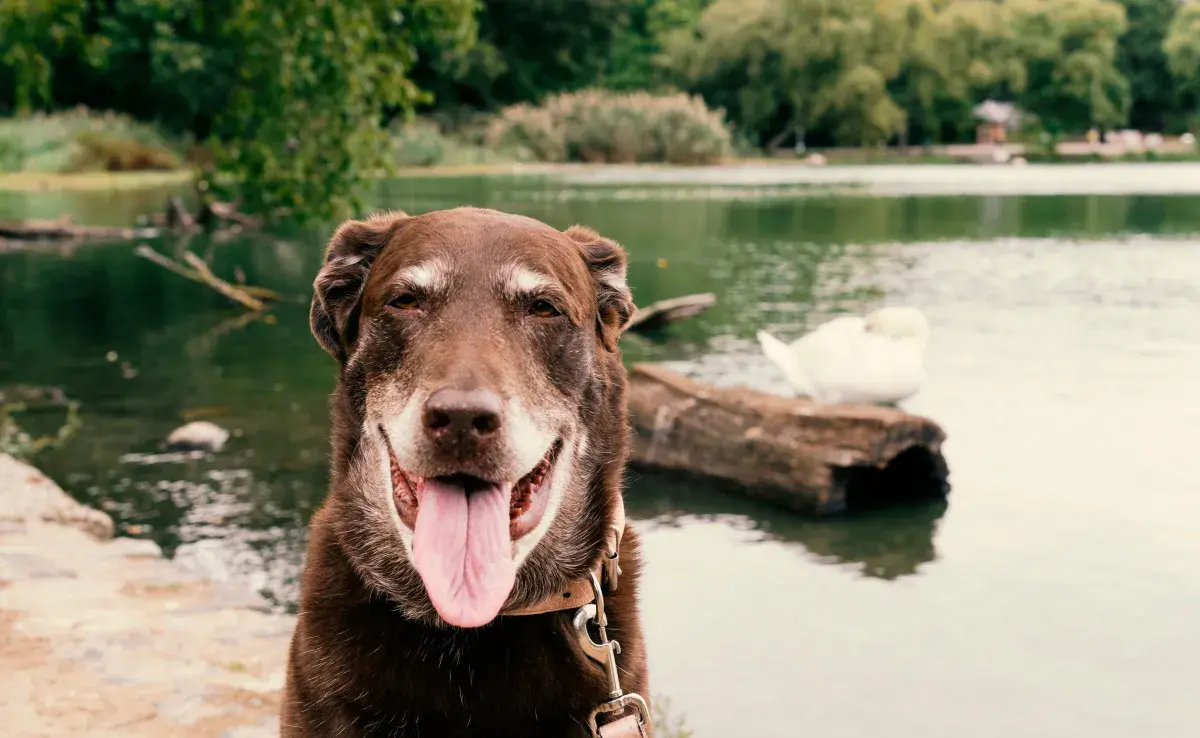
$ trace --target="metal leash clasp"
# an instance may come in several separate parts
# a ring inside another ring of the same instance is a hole
[[[593,572],[589,575],[595,600],[577,610],[573,618],[573,625],[582,650],[591,659],[604,667],[609,683],[609,698],[591,711],[588,722],[593,738],[600,738],[601,734],[597,719],[600,714],[621,714],[632,707],[640,725],[649,726],[651,719],[649,708],[643,697],[634,693],[625,693],[620,686],[616,657],[621,652],[620,644],[607,636],[607,619],[605,614],[602,588],[598,576]],[[595,622],[599,637],[599,642],[594,641],[588,629],[589,622]]]

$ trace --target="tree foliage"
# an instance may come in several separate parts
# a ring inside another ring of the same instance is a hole
[[[512,103],[535,100],[559,91],[585,88],[603,76],[618,38],[630,31],[633,13],[641,0],[481,0],[477,16],[478,40],[473,46],[456,48],[435,44],[428,47],[426,60],[416,72],[416,81],[431,92],[437,105],[444,107],[473,107],[491,109]]]
[[[1177,117],[1175,88],[1167,63],[1164,46],[1167,31],[1180,4],[1178,0],[1120,0],[1126,11],[1127,29],[1119,40],[1117,66],[1129,83],[1131,94],[1129,124],[1138,129],[1162,130],[1173,126],[1173,119]]]
[[[616,90],[640,90],[653,89],[663,84],[662,55],[667,39],[679,31],[693,27],[697,22],[709,0],[634,0],[630,7],[629,28],[615,39],[607,58],[606,64],[598,81],[605,87]]]
[[[51,85],[54,59],[65,51],[78,49],[82,42],[83,11],[81,0],[0,0],[0,105],[6,103],[22,113],[52,103]]]
[[[425,97],[410,77],[420,49],[468,47],[474,38],[474,0],[110,0],[0,0],[5,43],[4,67],[14,79],[11,103],[18,108],[83,105],[126,112],[211,145],[212,160],[201,181],[211,189],[238,196],[246,209],[258,211],[285,209],[302,216],[330,216],[354,207],[359,183],[389,162],[383,126],[385,112],[409,111]]]
[[[236,193],[248,209],[325,216],[354,206],[357,185],[389,163],[383,129],[392,118],[420,110],[455,118],[463,110],[493,113],[511,104],[538,103],[570,92],[592,89],[699,93],[709,106],[724,109],[740,138],[762,145],[784,143],[794,135],[813,144],[874,145],[891,141],[919,143],[968,139],[974,129],[973,106],[988,98],[1013,101],[1053,132],[1079,132],[1091,126],[1180,130],[1200,103],[1200,11],[1196,3],[1164,0],[287,0],[0,0],[0,112],[19,113],[80,105],[130,114],[204,146],[211,154],[203,182],[226,197]]]
[[[1092,125],[1111,127],[1125,123],[1130,99],[1129,83],[1116,67],[1118,40],[1126,28],[1124,7],[1108,0],[1007,0],[1013,30],[1018,41],[1019,57],[1025,65],[1027,78],[1025,91],[1016,98],[1024,107],[1037,115],[1047,129],[1054,131],[1080,131]]]
[[[214,119],[215,167],[207,182],[216,187],[232,186],[251,210],[262,211],[284,208],[303,214],[335,215],[358,206],[356,184],[388,164],[388,139],[382,125],[382,113],[389,108],[411,109],[421,98],[421,92],[408,75],[416,59],[415,47],[431,29],[455,29],[470,22],[470,4],[456,0],[332,2],[325,0],[291,0],[286,4],[266,0],[239,0],[223,24],[223,34],[237,51],[232,67],[235,71],[223,109]]]
[[[1164,43],[1164,50],[1170,72],[1174,76],[1181,88],[1181,97],[1186,98],[1193,111],[1197,99],[1200,99],[1200,5],[1194,4],[1183,5],[1170,24]]]
[[[906,117],[887,92],[887,83],[900,73],[905,42],[904,9],[897,4],[878,8],[889,12],[876,14],[876,0],[847,0],[837,3],[814,0],[718,0],[705,10],[694,33],[677,33],[668,41],[667,52],[683,84],[703,94],[711,103],[725,108],[751,138],[761,143],[795,128],[808,130],[823,126],[835,131],[838,139],[856,143],[877,143],[902,129]]]
[[[718,0],[704,12],[694,32],[676,34],[667,50],[680,83],[730,111],[732,117],[757,141],[768,142],[779,130],[794,127],[822,132],[838,143],[863,145],[883,142],[915,125],[925,136],[940,137],[948,118],[954,129],[968,122],[970,105],[989,95],[1015,100],[1055,129],[1121,124],[1129,107],[1129,84],[1116,66],[1118,40],[1126,30],[1124,7],[1110,0],[852,0],[832,4],[823,0]]]

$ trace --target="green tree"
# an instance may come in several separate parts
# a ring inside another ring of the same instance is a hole
[[[1169,69],[1179,86],[1179,94],[1185,109],[1193,112],[1189,123],[1194,123],[1200,97],[1200,5],[1192,3],[1182,6],[1170,24],[1163,46]]]
[[[666,63],[681,86],[703,95],[710,105],[726,109],[746,137],[756,143],[766,143],[769,137],[790,132],[798,115],[789,96],[792,81],[783,65],[777,21],[779,6],[774,0],[756,0],[746,3],[718,0],[705,10],[695,28],[677,31],[664,40]]]
[[[512,103],[538,100],[555,92],[577,90],[594,84],[607,68],[616,40],[629,32],[633,9],[643,0],[482,0],[477,14],[478,42],[471,47],[432,47],[413,75],[418,84],[433,93],[432,102],[442,108],[494,109]]]
[[[201,185],[222,197],[237,197],[245,209],[263,212],[289,211],[300,217],[332,217],[356,207],[362,184],[391,163],[383,122],[385,114],[406,113],[426,97],[410,77],[420,50],[464,48],[473,41],[475,0],[59,0],[0,0],[0,17],[5,45],[0,55],[4,69],[16,70],[14,89],[7,97],[23,108],[81,105],[130,113],[210,144],[213,160],[202,174]]]
[[[215,117],[223,110],[236,78],[238,51],[231,42],[227,21],[237,10],[236,3],[198,0],[120,0],[110,3],[82,1],[89,54],[62,53],[55,59],[54,100],[58,105],[85,105],[92,108],[118,110],[144,120],[152,120],[173,132],[201,140],[209,137]]]
[[[990,0],[953,0],[924,8],[913,33],[903,73],[895,85],[897,99],[908,111],[916,133],[926,140],[955,140],[973,128],[972,108],[975,103],[990,96],[1007,98],[1025,88],[1026,72],[1008,16],[1008,9],[1001,3]]]
[[[649,90],[660,86],[663,81],[662,58],[665,40],[678,31],[694,27],[710,0],[634,0],[630,8],[630,28],[615,39],[599,81],[601,86],[615,90]]]
[[[899,75],[904,57],[908,1],[877,3],[873,0],[846,0],[836,3],[812,0],[719,0],[705,10],[694,32],[674,34],[666,46],[671,65],[685,85],[702,94],[712,104],[726,108],[748,138],[767,144],[779,141],[794,129],[825,131],[841,143],[860,145],[882,143],[904,128],[905,114],[889,95],[888,82]]]
[[[1026,84],[1018,99],[1021,106],[1037,115],[1046,129],[1053,132],[1080,131],[1092,126],[1118,126],[1126,122],[1130,99],[1129,83],[1116,66],[1118,40],[1127,28],[1124,7],[1109,0],[1008,0],[1005,4],[1011,13],[1009,17],[1027,72]]]
[[[0,106],[7,104],[19,112],[24,112],[50,104],[54,57],[66,50],[82,48],[83,0],[0,0]]]
[[[1119,38],[1117,67],[1129,82],[1131,91],[1130,126],[1145,130],[1166,130],[1173,126],[1172,118],[1176,117],[1176,99],[1175,90],[1163,47],[1168,28],[1180,5],[1179,0],[1120,0],[1125,9],[1128,21],[1127,31]]]
[[[435,28],[452,33],[470,23],[472,6],[469,0],[362,0],[358,2],[330,2],[326,0],[291,0],[285,4],[264,0],[235,0],[222,28],[222,37],[237,52],[233,64],[236,73],[225,106],[213,121],[215,165],[204,181],[210,188],[234,191],[250,210],[270,212],[282,208],[299,215],[337,216],[359,207],[360,184],[390,164],[389,141],[381,122],[385,109],[410,109],[423,97],[408,75],[416,60],[416,46]]]

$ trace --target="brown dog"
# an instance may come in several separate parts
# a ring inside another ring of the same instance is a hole
[[[464,207],[416,216],[385,214],[343,224],[332,238],[316,282],[310,322],[317,340],[337,360],[341,374],[332,398],[332,471],[330,494],[312,522],[281,720],[283,736],[522,736],[587,736],[589,716],[597,714],[605,735],[636,735],[650,728],[643,704],[627,697],[615,703],[605,663],[601,624],[620,645],[616,672],[624,691],[646,694],[647,676],[637,605],[638,541],[625,525],[620,483],[627,447],[626,377],[615,345],[634,308],[625,282],[626,255],[617,244],[577,225],[564,233],[529,218]]]

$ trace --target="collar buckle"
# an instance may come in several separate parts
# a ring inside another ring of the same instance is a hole
[[[595,600],[577,610],[572,621],[580,645],[585,655],[603,667],[608,678],[609,688],[608,699],[593,709],[589,716],[589,727],[593,738],[603,738],[602,730],[596,719],[603,714],[618,715],[632,709],[639,726],[649,726],[651,722],[650,711],[644,698],[634,693],[627,693],[621,688],[616,658],[621,652],[620,643],[607,637],[607,619],[605,614],[603,587],[598,576],[593,572],[589,576]],[[611,562],[614,569],[619,573],[616,555],[608,555],[605,563]],[[590,623],[595,625],[599,640],[594,640],[588,627]]]

